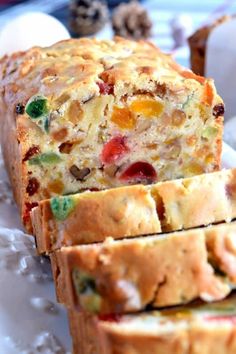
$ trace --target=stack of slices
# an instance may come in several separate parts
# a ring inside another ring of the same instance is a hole
[[[117,38],[113,41],[100,41],[93,39],[71,40],[60,42],[48,48],[36,48],[4,58],[0,61],[1,93],[0,109],[2,149],[17,203],[26,229],[35,235],[38,253],[50,255],[58,300],[68,308],[74,354],[236,354],[236,297],[231,293],[236,284],[236,216],[236,170],[220,170],[224,106],[215,89],[213,81],[196,75],[180,66],[148,42],[135,42]]]

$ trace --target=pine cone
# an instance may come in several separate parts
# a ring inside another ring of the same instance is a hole
[[[112,18],[112,24],[115,34],[123,37],[137,39],[146,38],[150,37],[152,24],[147,12],[137,1],[132,1],[126,4],[124,3],[121,4],[114,10]]]
[[[103,0],[71,0],[70,7],[70,26],[73,32],[78,35],[82,36],[94,34],[98,31],[103,28],[108,19],[109,15],[107,3]]]

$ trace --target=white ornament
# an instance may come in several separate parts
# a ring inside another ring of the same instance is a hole
[[[7,24],[0,32],[0,56],[13,53],[13,52],[26,50],[34,46],[49,46],[58,41],[70,38],[69,32],[62,23],[52,16],[39,12],[29,12],[27,13],[16,17],[7,23]]]

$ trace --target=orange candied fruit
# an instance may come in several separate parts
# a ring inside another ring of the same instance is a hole
[[[135,117],[129,109],[124,107],[120,107],[114,106],[111,118],[111,121],[122,129],[131,129],[135,127],[136,123],[136,119]]]
[[[60,194],[64,191],[64,186],[63,182],[59,179],[55,179],[48,183],[48,189],[51,193]]]
[[[161,102],[149,99],[140,99],[132,102],[130,106],[130,110],[134,113],[138,114],[142,114],[144,117],[148,118],[159,117],[162,113],[164,109],[164,104]]]

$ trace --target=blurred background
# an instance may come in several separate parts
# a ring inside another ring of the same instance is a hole
[[[208,0],[144,0],[140,2],[142,7],[147,11],[147,18],[150,19],[152,26],[149,37],[162,49],[168,52],[178,48],[176,55],[178,61],[185,66],[189,65],[188,59],[189,57],[188,47],[184,45],[186,37],[194,32],[199,27],[209,22],[214,17],[220,16],[226,13],[236,13],[236,1]],[[112,25],[112,14],[117,11],[117,6],[122,2],[124,3],[129,1],[109,0],[105,1],[95,0],[29,0],[25,1],[19,0],[0,0],[0,33],[4,26],[17,16],[25,14],[29,12],[42,12],[56,17],[68,30],[72,36],[91,35],[95,35],[101,38],[109,38],[113,36]],[[128,15],[134,33],[138,31],[138,26],[143,26],[144,32],[145,20],[139,19],[138,10],[136,12],[132,9],[126,8],[117,15],[115,20],[116,26],[120,28],[120,33],[122,33],[122,15],[125,22],[124,17]],[[53,24],[51,30],[44,26],[44,21],[37,23],[33,19],[31,25],[32,30],[37,26],[39,35],[53,39]],[[15,27],[13,29],[13,37],[8,33],[9,41],[17,42],[17,31]],[[1,54],[4,52],[0,39]],[[26,28],[26,36],[31,34]],[[38,41],[35,37],[35,44]],[[35,30],[32,34],[35,36]],[[13,44],[8,43],[9,46]]]

